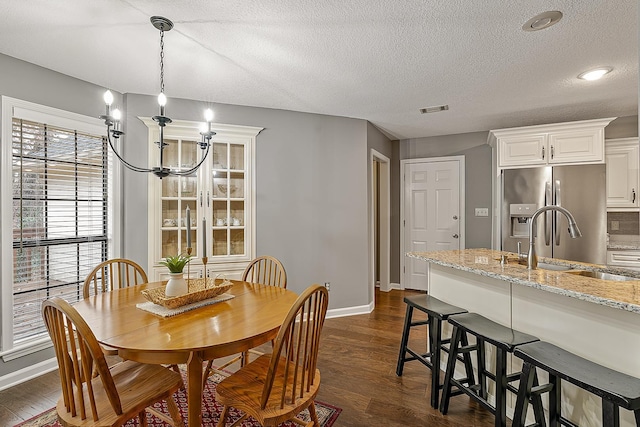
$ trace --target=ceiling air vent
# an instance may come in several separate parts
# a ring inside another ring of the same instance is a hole
[[[433,113],[443,111],[445,111],[449,109],[449,105],[442,105],[438,106],[434,106],[423,108],[419,110],[421,114]]]

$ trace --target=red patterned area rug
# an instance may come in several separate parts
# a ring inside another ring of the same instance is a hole
[[[223,375],[216,373],[209,378],[203,395],[202,422],[202,427],[216,427],[222,407],[215,399],[215,389],[217,384],[224,379]],[[15,427],[60,427],[55,408],[53,408],[22,423],[16,425]],[[320,423],[320,427],[331,427],[334,423],[342,410],[337,407],[316,401],[315,406]],[[185,390],[179,390],[174,396],[186,425],[187,413],[187,398]],[[148,413],[147,414],[148,427],[165,427],[169,425]],[[242,412],[231,407],[227,422],[228,426],[241,417]],[[254,418],[248,417],[239,427],[259,427],[260,425]],[[153,407],[167,414],[168,412],[165,401],[157,404]],[[135,427],[139,425],[137,418],[126,422],[125,427]],[[293,421],[283,423],[280,427],[298,427]],[[304,420],[310,420],[307,410],[299,415]],[[183,370],[183,377],[186,375]]]

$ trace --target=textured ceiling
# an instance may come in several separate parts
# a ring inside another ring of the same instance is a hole
[[[72,76],[122,92],[156,94],[159,90],[159,32],[149,24],[149,16],[160,15],[171,19],[176,27],[165,35],[165,83],[167,96],[216,102],[308,112],[367,119],[394,139],[450,134],[535,124],[638,114],[638,0],[512,0],[315,0],[257,0],[237,2],[213,0],[0,0],[0,52]],[[538,32],[525,32],[520,28],[530,17],[548,10],[561,10],[565,17],[556,25]],[[586,82],[575,78],[580,72],[601,65],[613,66],[614,72],[597,82]],[[448,103],[450,110],[422,116],[419,108]]]

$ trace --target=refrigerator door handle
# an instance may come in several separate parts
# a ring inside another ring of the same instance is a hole
[[[546,246],[550,246],[551,235],[552,217],[552,211],[547,211],[544,216],[544,228],[545,242]],[[551,182],[547,181],[545,184],[545,196],[544,205],[547,206],[553,204],[552,193],[552,189]]]
[[[560,220],[561,220],[559,211],[555,211],[554,225],[555,235],[555,242],[556,246],[560,245],[561,232],[560,231]],[[558,179],[555,182],[555,204],[558,206],[562,206],[561,199],[561,183]]]

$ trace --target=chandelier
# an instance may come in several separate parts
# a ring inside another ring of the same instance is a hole
[[[202,158],[196,165],[188,169],[170,168],[164,166],[163,150],[170,144],[164,142],[164,127],[172,122],[171,118],[165,116],[165,107],[167,99],[164,93],[164,32],[172,29],[174,24],[169,19],[155,15],[149,19],[153,26],[160,31],[160,93],[157,98],[160,109],[160,114],[151,118],[159,125],[159,141],[154,142],[160,150],[159,165],[151,168],[137,166],[125,160],[121,154],[115,149],[112,139],[118,140],[125,133],[120,130],[121,122],[121,113],[118,109],[110,110],[114,99],[113,95],[109,89],[104,93],[104,101],[106,105],[106,114],[98,117],[104,121],[107,128],[107,138],[109,146],[118,159],[131,171],[152,173],[161,179],[169,175],[180,176],[189,175],[195,172],[204,162],[209,152],[211,137],[216,134],[211,129],[211,123],[214,115],[210,108],[205,111],[206,126],[200,128],[201,141],[194,144],[194,151],[199,147],[202,151]]]

